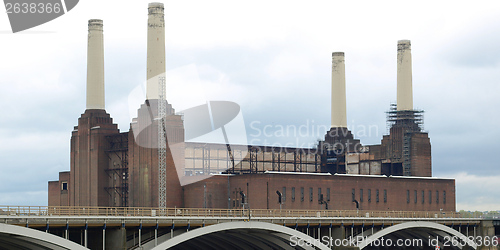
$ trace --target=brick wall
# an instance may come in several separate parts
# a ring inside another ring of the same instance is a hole
[[[285,198],[282,205],[282,209],[325,209],[325,205],[318,204],[318,191],[320,187],[324,200],[328,200],[327,193],[329,188],[330,198],[328,206],[329,210],[352,210],[357,208],[352,201],[352,194],[353,188],[355,193],[354,198],[359,202],[361,210],[369,210],[390,211],[394,210],[417,211],[438,211],[442,209],[446,211],[455,211],[455,180],[449,179],[374,177],[333,175],[281,174],[248,174],[230,176],[231,207],[241,208],[239,190],[243,191],[247,196],[250,208],[259,209],[279,209],[278,197],[276,191],[278,190],[284,194]],[[228,180],[220,176],[216,176],[197,183],[190,184],[184,187],[184,197],[187,207],[202,207],[203,197],[203,187],[204,183],[211,191],[213,186],[217,186],[218,193],[210,191],[212,199],[222,201],[228,196],[223,184]],[[213,203],[213,208],[226,208],[227,203]],[[295,197],[293,200],[292,189],[295,189]],[[429,190],[433,195],[429,202]],[[424,191],[424,202],[422,203],[422,191]],[[309,194],[312,187],[312,202]],[[436,191],[439,191],[439,201],[436,196]],[[417,191],[417,202],[415,202],[415,191]],[[304,191],[304,199],[302,200],[302,187]],[[377,203],[377,189],[380,194]],[[359,196],[362,188],[363,199]],[[446,192],[446,204],[443,196]],[[370,201],[368,195],[370,191],[371,195]],[[406,199],[409,191],[409,200]]]

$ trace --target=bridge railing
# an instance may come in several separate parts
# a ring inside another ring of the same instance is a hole
[[[361,211],[351,210],[275,210],[251,209],[251,215],[257,217],[365,217],[370,218],[370,217],[393,218],[460,218],[460,214],[456,212],[428,211],[367,211],[359,210]]]
[[[64,206],[0,206],[0,216],[103,216],[156,217],[160,216],[177,217],[225,217],[232,218],[265,217],[291,217],[295,218],[328,217],[349,217],[358,218],[362,217],[371,218],[461,218],[460,214],[456,212],[430,211],[387,211],[345,210],[308,210],[264,209],[215,209],[193,208],[164,208],[132,207],[86,207]]]

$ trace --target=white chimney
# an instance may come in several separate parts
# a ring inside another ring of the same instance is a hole
[[[98,19],[90,19],[88,22],[88,40],[87,73],[87,92],[86,109],[105,109],[105,105],[104,74],[104,62],[103,39],[103,21]]]
[[[159,90],[158,77],[165,76],[165,36],[164,13],[164,7],[163,3],[149,3],[148,8],[148,22],[147,55],[147,84],[146,99],[150,100],[155,99],[159,99]]]
[[[411,45],[410,40],[398,40],[397,66],[397,111],[408,110],[413,110],[412,80],[412,70],[411,49]]]
[[[331,107],[331,127],[347,127],[346,106],[346,99],[345,76],[345,65],[344,52],[333,52],[332,55],[332,84]]]

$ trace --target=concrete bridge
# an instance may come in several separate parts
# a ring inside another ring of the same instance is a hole
[[[449,249],[498,249],[496,238],[500,230],[500,221],[477,218],[460,218],[459,213],[449,212],[358,211],[312,210],[275,210],[249,209],[229,210],[225,209],[145,208],[68,207],[34,207],[0,206],[0,249],[187,249],[326,249],[342,247],[350,249],[433,249],[437,245],[441,247],[450,246]]]

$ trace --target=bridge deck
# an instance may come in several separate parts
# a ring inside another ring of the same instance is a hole
[[[75,227],[82,226],[123,226],[173,226],[201,226],[231,221],[243,221],[248,220],[270,222],[275,224],[304,226],[308,225],[339,225],[343,224],[356,225],[370,224],[375,225],[392,224],[416,220],[423,221],[431,221],[447,225],[472,225],[480,223],[481,218],[461,218],[459,213],[453,212],[431,211],[419,211],[415,212],[401,211],[367,211],[345,210],[306,210],[252,209],[213,209],[191,208],[169,208],[165,209],[138,207],[58,207],[36,206],[0,206],[0,222],[19,225],[27,225],[34,227],[44,226],[48,224],[52,227],[67,226]]]

